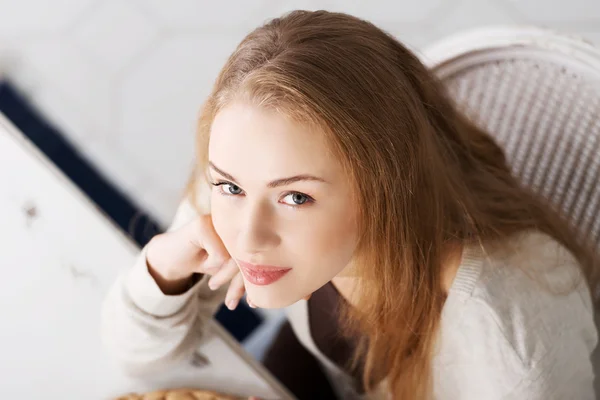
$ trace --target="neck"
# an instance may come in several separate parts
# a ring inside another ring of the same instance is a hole
[[[342,276],[338,275],[331,280],[331,282],[342,297],[352,305],[356,305],[357,302],[353,295],[354,291],[358,284],[358,278],[349,276]]]
[[[459,243],[454,243],[456,244],[449,245],[442,265],[442,274],[441,278],[442,288],[447,296],[453,283],[457,273],[462,261],[463,245]]]

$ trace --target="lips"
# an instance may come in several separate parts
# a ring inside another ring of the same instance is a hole
[[[289,272],[291,271],[291,268],[280,267],[264,265],[257,265],[237,260],[239,267],[247,281],[255,285],[264,286],[274,283],[280,279]]]

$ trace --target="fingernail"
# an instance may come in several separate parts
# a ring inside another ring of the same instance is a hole
[[[251,299],[246,298],[248,299],[246,299],[249,306],[249,307],[253,308],[257,308],[256,307],[250,300]]]
[[[227,301],[226,305],[228,309],[232,311],[237,307],[238,301],[234,299]]]
[[[217,281],[209,280],[208,285],[211,290],[217,290],[220,286]]]

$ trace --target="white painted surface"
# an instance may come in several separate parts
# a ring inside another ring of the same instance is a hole
[[[217,323],[212,324],[212,333],[198,350],[208,358],[211,364],[207,368],[184,364],[166,374],[143,381],[127,378],[109,359],[100,342],[100,309],[105,293],[119,271],[132,265],[138,249],[106,218],[0,114],[0,269],[2,278],[0,282],[0,314],[3,318],[0,333],[0,393],[7,398],[32,399],[109,399],[129,391],[144,391],[166,387],[194,386],[222,390],[245,396],[254,395],[270,398],[286,398],[269,374],[255,363]]]
[[[262,22],[292,9],[324,9],[351,13],[370,20],[396,36],[417,51],[437,40],[462,30],[489,25],[536,25],[576,34],[600,45],[600,0],[373,0],[224,0],[216,2],[193,0],[0,0],[0,72],[16,82],[31,100],[53,121],[122,189],[165,224],[171,219],[190,170],[193,156],[193,137],[197,113],[225,59],[245,34]]]

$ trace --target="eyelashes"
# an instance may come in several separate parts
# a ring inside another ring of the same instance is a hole
[[[284,192],[280,200],[283,204],[290,207],[295,208],[305,207],[315,202],[313,197],[304,193],[295,191]],[[231,182],[225,181],[218,181],[216,182],[211,182],[211,185],[219,188],[218,191],[220,195],[236,197],[243,194],[243,189]],[[288,198],[292,200],[289,202],[282,201]]]
[[[220,187],[219,191],[223,194],[226,195],[237,195],[241,194],[242,190],[240,187],[229,182],[224,181],[220,181],[215,183],[211,183],[212,185],[216,187]],[[236,188],[237,193],[233,193],[231,192],[227,193],[223,191],[222,187],[224,186],[227,185],[233,188]]]

